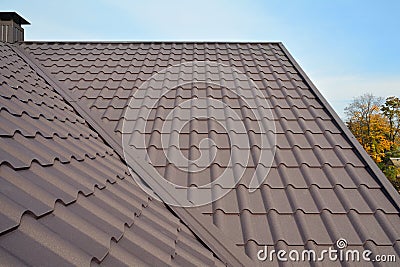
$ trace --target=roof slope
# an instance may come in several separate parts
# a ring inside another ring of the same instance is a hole
[[[376,172],[376,166],[365,160],[346,132],[338,125],[337,118],[301,70],[280,44],[274,43],[37,43],[22,43],[24,51],[39,62],[50,75],[60,82],[107,134],[120,144],[123,115],[130,98],[140,85],[158,71],[181,62],[209,60],[232,66],[249,76],[272,104],[273,117],[267,119],[274,120],[276,126],[277,152],[271,170],[261,187],[253,193],[248,192],[249,182],[256,166],[251,163],[246,167],[244,177],[228,195],[212,204],[199,208],[205,222],[216,226],[249,256],[255,260],[258,249],[265,245],[277,248],[314,248],[321,250],[333,245],[340,238],[346,238],[350,247],[371,249],[375,253],[400,254],[400,224],[398,199],[393,199],[394,192]],[[206,96],[223,101],[237,110],[246,126],[247,134],[252,150],[252,162],[256,162],[261,146],[257,137],[258,132],[246,107],[220,88],[194,84],[178,87],[172,94],[161,99],[158,109],[153,113],[145,134],[149,135],[147,146],[152,164],[166,179],[186,185],[200,185],[213,179],[227,167],[226,161],[233,152],[240,158],[240,153],[231,151],[223,131],[210,121],[192,120],[180,135],[181,145],[189,156],[199,151],[199,140],[207,137],[214,140],[219,153],[212,165],[196,175],[181,173],[160,154],[159,132],[168,109],[174,108],[175,100]],[[238,168],[227,169],[235,176]],[[171,145],[169,153],[177,153]]]
[[[220,265],[221,263],[192,233],[186,226],[161,203],[147,196],[136,184],[130,175],[126,166],[116,154],[73,108],[8,45],[0,42],[0,144],[0,265],[70,266],[75,265],[103,264],[112,266],[121,265]]]
[[[252,194],[247,189],[256,164],[248,165],[243,179],[228,195],[214,203],[197,209],[206,227],[214,225],[246,254],[255,260],[257,250],[264,245],[277,248],[313,248],[321,250],[331,246],[338,238],[345,238],[351,248],[369,248],[375,253],[400,255],[399,248],[400,232],[398,199],[375,171],[376,167],[364,159],[325,102],[281,45],[273,43],[96,43],[23,43],[22,47],[27,55],[36,59],[50,75],[60,82],[65,90],[87,111],[85,120],[93,120],[119,144],[121,136],[122,116],[133,92],[154,73],[177,63],[195,60],[210,60],[233,66],[250,77],[273,105],[272,111],[274,116],[266,119],[274,120],[276,126],[277,152],[271,171],[261,187]],[[226,166],[227,155],[230,148],[226,143],[224,135],[214,124],[193,120],[181,135],[182,143],[190,155],[199,150],[199,141],[206,136],[214,140],[220,154],[212,165],[197,176],[189,176],[176,172],[166,159],[157,157],[160,146],[157,128],[164,119],[165,111],[155,112],[147,133],[150,137],[148,145],[154,167],[168,179],[177,179],[178,183],[197,185],[204,183],[204,179],[214,179]],[[257,163],[260,145],[252,118],[242,104],[232,96],[224,94],[223,89],[198,85],[177,88],[174,95],[164,98],[161,107],[168,109],[175,107],[172,99],[189,99],[194,96],[207,96],[224,101],[237,108],[238,113],[246,124],[247,137],[252,146],[252,160]],[[36,163],[29,164],[35,157],[39,163],[51,164],[45,168],[53,167],[55,160],[38,152],[43,150],[33,148],[34,157],[22,155],[6,155],[7,166],[31,169]],[[20,227],[2,236],[0,240],[8,240],[10,244],[20,236],[18,231],[25,220],[31,215],[23,215]],[[11,64],[11,70],[4,66],[0,69],[8,80],[24,81],[23,77],[16,78],[6,73],[17,73]],[[11,213],[7,210],[4,214],[17,226],[21,211]],[[43,210],[57,210],[58,204],[53,208],[29,208],[35,217]],[[114,147],[104,156],[115,158],[114,151],[120,151],[121,147]],[[92,149],[86,147],[83,152],[94,157]],[[9,132],[7,140],[20,140]],[[18,118],[25,116],[17,108],[15,112]],[[33,109],[32,114],[46,108],[42,104],[40,108]],[[234,177],[237,168],[228,169]],[[5,239],[14,232],[19,235]],[[49,244],[47,240],[41,240],[41,244]],[[79,198],[66,208],[79,202]],[[114,166],[111,173],[118,173]],[[26,198],[18,196],[15,201]],[[48,173],[41,172],[39,178]],[[31,222],[42,222],[40,218]],[[71,161],[76,157],[69,154]],[[126,249],[132,246],[128,241]],[[112,187],[106,182],[106,188]],[[129,188],[135,184],[130,182]],[[143,247],[135,247],[136,251]],[[85,200],[91,197],[81,197]],[[119,192],[113,196],[120,196]]]

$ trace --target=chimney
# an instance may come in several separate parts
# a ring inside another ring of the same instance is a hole
[[[15,12],[0,12],[0,41],[3,42],[13,43],[16,42],[20,42],[24,41],[24,29],[20,26],[23,25],[29,25],[31,24]]]

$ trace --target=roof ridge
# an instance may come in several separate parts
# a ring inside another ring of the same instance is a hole
[[[177,40],[178,41],[170,40],[165,41],[161,40],[154,41],[148,40],[125,40],[117,41],[119,40],[111,41],[83,41],[79,40],[73,41],[75,40],[65,41],[43,41],[39,40],[37,41],[25,41],[20,43],[25,44],[81,44],[146,44],[152,43],[157,44],[175,44],[173,43],[182,44],[281,44],[281,41],[264,41],[260,40],[244,41],[229,41],[207,40],[203,41]]]
[[[253,263],[251,259],[231,241],[229,237],[224,234],[215,226],[209,223],[201,217],[201,213],[195,209],[166,206],[171,209],[192,232],[205,244],[209,247],[212,252],[216,255],[225,263],[234,266],[247,266]],[[96,122],[90,114],[86,107],[79,105],[79,100],[74,96],[52,75],[34,58],[19,45],[10,45],[14,52],[25,60],[29,66],[33,68],[37,73],[40,76],[48,83],[63,97],[65,102],[72,106],[81,117],[84,118],[91,129],[99,134],[99,137],[103,139],[104,143],[110,146],[120,158],[121,161],[126,164],[121,145],[111,136],[105,131],[103,127]],[[146,181],[160,190],[164,190],[152,177],[151,173],[158,172],[150,165],[133,158],[129,162],[135,162],[137,166],[130,166],[140,177],[145,175],[149,177]]]

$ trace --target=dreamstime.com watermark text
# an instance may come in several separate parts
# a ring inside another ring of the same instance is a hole
[[[257,256],[258,260],[263,261],[268,261],[272,262],[276,260],[276,261],[287,262],[287,261],[298,262],[304,261],[311,262],[335,261],[346,262],[396,262],[396,255],[373,255],[372,250],[365,250],[361,251],[353,249],[346,249],[347,245],[347,241],[342,238],[336,241],[336,248],[332,247],[328,249],[323,250],[319,252],[311,249],[303,250],[288,250],[290,251],[282,250],[268,250],[267,246],[266,246],[258,251]]]

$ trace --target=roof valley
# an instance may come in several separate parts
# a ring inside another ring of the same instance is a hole
[[[222,260],[230,265],[235,266],[239,265],[248,266],[253,261],[233,244],[230,238],[217,229],[214,225],[203,220],[201,215],[196,208],[184,208],[169,206],[179,218],[194,232],[201,241],[205,244]],[[114,135],[114,137],[110,136],[98,122],[102,119],[91,117],[96,115],[90,112],[86,106],[81,104],[79,100],[59,81],[37,60],[31,56],[21,47],[11,45],[12,49],[20,56],[50,84],[59,94],[63,96],[70,105],[86,120],[88,124],[109,146],[113,148],[118,155],[122,162],[126,164],[122,147],[118,142],[118,138]],[[142,162],[135,159],[137,166],[130,166],[139,176],[144,175],[150,175],[146,181],[155,180],[151,178],[151,174],[156,171],[154,168],[145,162]],[[155,183],[153,188],[161,188]],[[152,177],[157,177],[154,174]]]
[[[112,262],[122,264],[126,256],[140,264],[156,264],[160,265],[181,264],[221,264],[204,245],[197,241],[186,226],[160,203],[148,197],[131,179],[126,167],[115,154],[113,149],[105,144],[102,140],[75,111],[55,89],[54,83],[47,78],[12,45],[0,43],[1,59],[0,69],[1,85],[1,115],[0,140],[3,145],[13,143],[26,148],[20,150],[10,147],[8,153],[1,153],[0,198],[1,196],[0,262],[6,265],[11,263],[41,265],[45,263],[53,265],[66,265],[70,264],[85,265],[96,263]],[[160,249],[153,241],[158,238],[167,246],[173,245],[172,251],[161,248],[164,252],[147,258],[143,263],[139,254],[123,245],[130,237],[137,235],[142,222],[147,220],[146,227],[140,235],[147,241],[147,248],[138,242],[137,247],[147,254]],[[31,95],[35,94],[37,98],[27,100],[19,98],[30,90]],[[25,119],[34,134],[27,132],[20,121]],[[122,259],[114,259],[115,248],[122,255]],[[18,113],[13,112],[14,102],[20,103]],[[39,111],[46,106],[49,112]],[[55,105],[47,105],[57,101]],[[32,112],[39,113],[35,117]],[[62,127],[54,127],[55,123]],[[13,120],[19,123],[14,125]],[[159,217],[158,221],[153,218]]]

